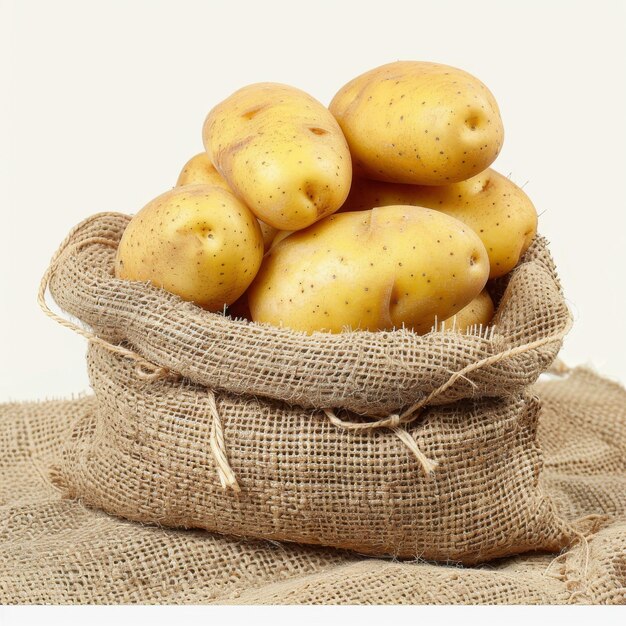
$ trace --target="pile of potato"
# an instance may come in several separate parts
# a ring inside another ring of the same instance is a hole
[[[308,332],[320,331],[383,330],[406,327],[423,334],[436,327],[461,331],[490,322],[494,306],[485,288],[487,281],[510,272],[530,244],[537,230],[537,211],[522,189],[490,168],[503,143],[503,127],[496,101],[484,84],[464,71],[438,64],[410,61],[387,64],[357,77],[339,90],[328,108],[304,92],[283,84],[263,83],[243,87],[210,111],[203,126],[204,152],[187,161],[174,188],[153,200],[130,221],[116,255],[116,277],[149,282],[211,311]]]

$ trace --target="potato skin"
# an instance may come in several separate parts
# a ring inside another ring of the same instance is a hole
[[[193,156],[183,167],[176,183],[176,187],[192,184],[206,184],[219,186],[232,193],[227,183],[215,168],[208,157],[206,151]]]
[[[348,147],[337,122],[324,106],[306,93],[290,86],[273,83],[260,83],[244,87],[219,104],[208,114],[203,127],[204,145],[211,161],[226,180],[237,196],[245,202],[259,219],[280,230],[300,230],[335,212],[344,202],[349,190],[352,174],[351,158]]]
[[[115,262],[115,276],[123,279],[149,282],[212,311],[221,311],[223,307],[236,301],[252,281],[260,267],[263,255],[263,243],[260,228],[253,214],[229,191],[214,185],[195,184],[175,188],[152,200],[130,221],[121,239]]]
[[[292,233],[267,253],[260,271],[248,291],[248,301],[253,320],[304,331],[308,333],[321,330],[337,333],[347,329],[386,330],[406,326],[420,333],[431,331],[435,318],[446,319],[464,307],[483,289],[489,273],[488,260],[483,244],[473,231],[457,220],[439,212],[419,207],[390,206],[363,212],[343,213],[331,216],[305,230]]]
[[[296,231],[277,231],[277,232],[272,241],[270,248],[276,246],[276,245]]]
[[[216,185],[232,193],[228,184],[215,168],[209,159],[205,151],[191,158],[183,167],[177,181],[176,186],[181,186],[191,184],[205,184]],[[275,236],[280,231],[259,220],[259,224],[261,229],[265,250],[269,249]]]
[[[486,327],[492,320],[495,310],[493,302],[488,292],[485,288],[478,296],[462,309],[453,316],[442,322],[437,324],[438,328],[448,331],[454,331],[464,333],[473,327]]]
[[[403,204],[427,207],[441,211],[465,223],[476,232],[486,246],[490,261],[490,279],[504,275],[516,266],[520,258],[529,247],[537,232],[537,212],[532,202],[524,191],[507,178],[492,169],[487,170],[463,182],[442,186],[426,186],[385,183],[363,179],[355,179],[349,196],[341,211],[366,210],[376,206]]]
[[[356,171],[361,176],[382,181],[426,185],[438,185],[465,180],[487,168],[500,152],[504,136],[504,131],[497,103],[485,85],[473,76],[461,70],[441,64],[412,61],[400,61],[378,67],[359,76],[342,87],[332,101],[329,108],[338,121],[348,142]]]

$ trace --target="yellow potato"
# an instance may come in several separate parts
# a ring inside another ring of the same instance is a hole
[[[261,83],[244,87],[216,106],[207,116],[203,130],[205,148],[212,162],[236,194],[246,203],[259,219],[280,230],[300,230],[335,212],[344,202],[349,190],[352,173],[350,154],[344,137],[335,119],[323,105],[307,94],[295,88],[275,83]]]
[[[191,184],[205,184],[216,185],[232,193],[230,188],[227,183],[215,168],[208,157],[205,151],[191,158],[184,166],[177,180],[176,186],[181,186]]]
[[[218,186],[196,184],[175,188],[152,200],[130,221],[122,237],[116,257],[115,272],[118,278],[148,282],[213,311],[221,311],[225,305],[233,303],[242,295],[257,273],[263,257],[263,243],[260,228],[253,214],[232,193]]]
[[[398,328],[404,325],[420,333],[430,331],[436,319],[446,319],[460,310],[480,293],[486,283],[489,271],[487,254],[482,243],[475,233],[460,222],[442,213],[419,207],[389,206],[365,212],[343,213],[331,216],[305,230],[292,233],[267,253],[260,271],[248,291],[248,301],[253,320],[292,328],[310,333],[319,330],[338,332],[348,329],[379,330]]]
[[[452,317],[437,324],[439,329],[461,332],[463,333],[473,327],[487,327],[494,315],[494,304],[487,290],[483,290],[477,297]]]
[[[424,62],[403,61],[388,64],[369,71],[350,81],[336,94],[329,108],[338,121],[348,142],[356,171],[366,177],[383,181],[427,185],[437,185],[464,180],[487,168],[495,159],[501,149],[504,133],[497,102],[483,83],[464,71],[444,65]]]
[[[529,197],[516,185],[493,169],[489,169],[466,181],[443,186],[426,186],[394,184],[355,178],[349,197],[340,211],[368,210],[373,207],[400,204],[421,206],[439,210],[463,222],[475,231],[484,243],[489,255],[491,279],[508,273],[515,266],[534,238],[537,228],[537,212]]]
[[[205,184],[216,185],[232,193],[228,184],[211,163],[205,151],[194,156],[186,163],[181,172],[177,181],[176,186],[181,186],[191,184]],[[274,238],[279,231],[259,220],[259,224],[261,229],[265,250],[269,249]]]
[[[271,247],[272,243],[276,236],[280,231],[262,221],[257,219],[261,230],[264,246],[264,250],[267,251]]]
[[[273,239],[270,247],[273,247],[288,237],[294,232],[297,232],[295,231],[278,231]]]

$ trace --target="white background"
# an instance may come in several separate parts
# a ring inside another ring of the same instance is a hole
[[[37,284],[54,250],[72,225],[92,213],[110,210],[134,213],[155,196],[172,187],[184,162],[201,148],[201,126],[208,109],[239,87],[259,80],[285,82],[301,88],[327,103],[343,83],[369,68],[398,59],[434,60],[463,68],[484,81],[499,101],[506,132],[505,145],[494,167],[525,188],[540,212],[540,231],[548,237],[576,323],[562,354],[568,364],[587,363],[613,378],[626,382],[624,312],[626,305],[623,274],[626,267],[626,208],[623,194],[626,169],[626,52],[625,39],[626,1],[479,1],[280,2],[108,1],[0,1],[0,269],[0,401],[60,397],[89,389],[84,366],[85,341],[43,316],[35,302]]]

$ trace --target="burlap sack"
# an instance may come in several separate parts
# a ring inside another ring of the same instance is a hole
[[[93,328],[89,357],[91,381],[99,403],[93,423],[81,424],[55,470],[55,481],[74,497],[129,519],[186,527],[199,527],[231,534],[330,545],[367,553],[471,563],[534,549],[556,550],[571,540],[574,531],[558,517],[537,483],[542,461],[535,440],[538,405],[523,390],[553,360],[570,320],[545,243],[539,238],[517,269],[493,288],[499,299],[495,321],[488,331],[469,334],[434,332],[422,337],[405,330],[384,333],[306,334],[250,323],[207,312],[146,284],[115,280],[112,275],[114,250],[129,219],[125,216],[106,214],[89,219],[68,236],[48,275],[52,293],[61,307]],[[359,415],[384,416],[376,421]]]
[[[281,400],[304,407],[346,409],[368,416],[386,416],[427,399],[429,404],[443,404],[466,397],[499,396],[518,392],[536,380],[555,358],[571,319],[544,239],[539,236],[517,268],[493,288],[499,304],[494,322],[488,331],[469,334],[434,332],[421,337],[410,331],[306,334],[212,314],[148,284],[118,280],[113,277],[113,259],[116,247],[130,218],[120,214],[99,214],[77,226],[61,247],[50,282],[51,293],[61,308],[81,320],[98,335],[114,343],[125,341],[150,361],[212,389]]]
[[[160,380],[148,382],[139,377],[132,361],[93,344],[88,355],[90,381],[97,397],[97,412],[78,424],[54,471],[54,482],[71,497],[80,498],[84,503],[130,519],[180,527],[198,527],[226,534],[327,545],[368,553],[471,563],[536,549],[556,551],[572,540],[572,529],[556,515],[551,503],[537,483],[543,461],[535,441],[539,404],[535,397],[520,395],[502,399],[467,400],[426,410],[419,424],[408,427],[426,456],[440,464],[430,477],[391,430],[364,433],[342,430],[330,424],[322,413],[264,399],[220,393],[215,398],[231,465],[242,492],[224,491],[217,477],[211,439],[210,399],[205,389],[187,381]]]
[[[539,435],[546,457],[543,482],[550,496],[557,487],[560,510],[565,516],[612,516],[582,541],[577,541],[562,555],[532,555],[496,561],[472,568],[438,566],[418,561],[398,563],[331,550],[272,542],[246,542],[199,531],[179,531],[128,522],[85,507],[80,501],[63,499],[49,480],[47,470],[78,421],[88,421],[96,406],[94,398],[0,405],[0,603],[116,604],[121,603],[170,604],[222,603],[361,604],[534,604],[593,603],[626,604],[626,391],[584,370],[576,370],[567,378],[537,387],[543,406]]]

